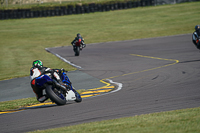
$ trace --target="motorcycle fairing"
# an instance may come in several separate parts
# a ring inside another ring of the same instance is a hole
[[[79,47],[80,47],[82,40],[79,38],[77,42],[74,44]]]
[[[71,100],[75,100],[76,98],[76,94],[78,98],[81,98],[79,94],[74,90],[72,85],[66,73],[64,71],[61,76],[62,82],[68,84],[70,87],[70,91],[69,89],[67,96],[66,94],[66,99],[67,101]]]
[[[35,80],[36,82],[36,86],[41,87],[43,87],[44,84],[48,82],[52,82],[52,79],[47,75],[43,75],[39,77],[38,76]]]
[[[66,96],[66,100],[68,101],[72,101],[76,100],[76,98],[75,93],[71,90],[69,90],[67,95]]]
[[[65,83],[70,86],[71,86],[71,83],[66,73],[64,71],[61,75],[61,79],[63,83]]]

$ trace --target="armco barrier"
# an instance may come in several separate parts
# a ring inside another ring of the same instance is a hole
[[[149,6],[154,6],[156,1],[158,0],[142,0],[135,2],[131,1],[126,2],[122,2],[111,4],[94,4],[84,5],[82,6],[78,5],[75,7],[71,6],[65,7],[55,7],[54,9],[48,10],[36,11],[32,11],[29,9],[23,10],[25,9],[17,10],[0,10],[0,20],[11,19],[31,18],[44,17],[58,16],[76,14],[90,13],[99,12],[110,11],[124,9]],[[198,0],[185,0],[188,1],[200,1]]]

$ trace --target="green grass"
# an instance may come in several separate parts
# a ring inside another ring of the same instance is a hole
[[[40,103],[35,99],[37,98],[33,97],[31,98],[27,98],[15,100],[0,102],[0,111],[3,111],[10,110],[23,108],[23,107],[32,105]]]
[[[31,133],[79,133],[77,132],[86,133],[199,133],[200,131],[200,125],[199,127],[200,121],[200,107],[196,108],[186,109],[166,112],[155,113],[136,116],[110,120],[83,124],[72,126],[65,127],[52,129],[47,130],[30,132]]]
[[[27,19],[6,20],[0,21],[0,80],[20,77],[29,75],[29,71],[33,60],[38,59],[42,60],[45,66],[53,68],[64,68],[69,71],[75,69],[57,58],[53,55],[45,51],[45,47],[51,47],[71,45],[70,43],[74,38],[77,33],[81,33],[87,44],[92,43],[135,39],[142,38],[147,38],[161,36],[175,35],[179,34],[192,33],[195,25],[199,23],[199,10],[200,2],[192,2],[190,3],[151,7],[139,8],[98,13],[85,14],[81,15],[74,15],[58,17],[37,18]]]

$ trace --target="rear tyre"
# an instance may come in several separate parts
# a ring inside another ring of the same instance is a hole
[[[80,47],[76,47],[75,52],[75,56],[79,56],[80,52]]]
[[[56,89],[52,89],[52,85],[48,85],[45,90],[47,95],[51,100],[51,101],[56,103],[58,105],[65,105],[66,104],[66,100],[65,96]]]

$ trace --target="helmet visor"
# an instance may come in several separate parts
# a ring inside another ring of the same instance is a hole
[[[43,67],[43,63],[39,60],[37,60],[33,62],[33,68],[35,66],[39,66]]]

